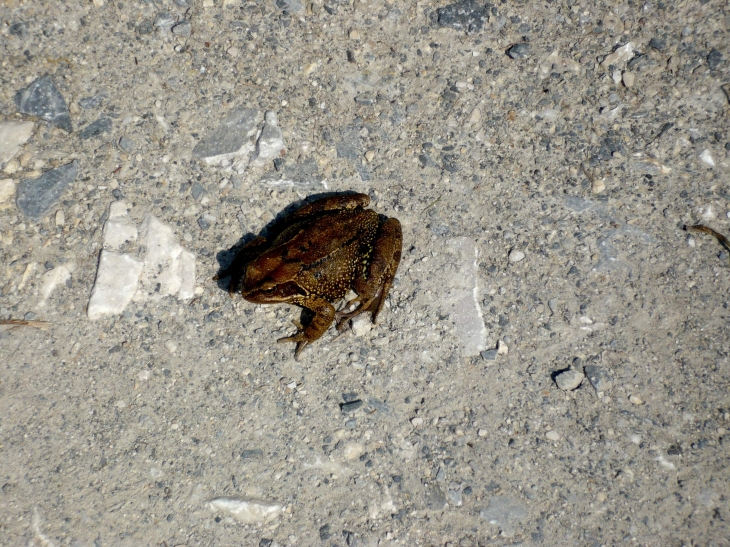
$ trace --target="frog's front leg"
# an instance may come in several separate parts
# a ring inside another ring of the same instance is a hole
[[[330,303],[321,298],[311,296],[304,298],[298,299],[292,303],[310,310],[315,314],[310,323],[301,329],[295,335],[279,339],[278,342],[294,342],[298,344],[295,351],[295,359],[298,359],[301,353],[306,346],[320,338],[328,329],[335,317],[335,309]]]
[[[353,288],[358,296],[348,302],[344,309],[348,309],[352,304],[361,303],[353,312],[340,312],[336,314],[338,321],[338,330],[344,330],[348,320],[366,311],[372,312],[372,322],[376,322],[392,283],[401,258],[402,246],[402,231],[400,222],[394,218],[388,218],[379,228],[374,244],[370,262],[356,278],[353,284]]]

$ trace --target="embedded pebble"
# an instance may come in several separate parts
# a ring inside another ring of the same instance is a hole
[[[641,405],[643,404],[643,400],[639,397],[633,394],[629,396],[629,400],[632,404],[637,405]]]
[[[634,73],[629,71],[625,71],[623,74],[622,79],[623,83],[626,88],[630,88],[634,86],[635,84],[635,80],[636,78]]]
[[[195,273],[195,256],[181,246],[171,227],[149,213],[144,219],[140,227],[141,235],[146,251],[144,257],[144,269],[141,275],[139,293],[135,298],[157,300],[169,295],[173,295],[182,300],[194,297]]]
[[[276,518],[281,512],[283,508],[281,504],[273,502],[256,499],[223,497],[214,499],[207,501],[212,510],[228,514],[240,523],[247,524],[253,524],[269,522]]]
[[[349,442],[345,444],[343,450],[343,454],[346,460],[352,461],[360,457],[365,451],[365,447],[361,444],[357,442]]]
[[[498,526],[504,537],[510,538],[516,535],[517,527],[527,518],[528,513],[524,506],[515,499],[511,497],[503,496],[494,496],[489,499],[487,507],[481,510],[480,516],[492,525]]]
[[[2,179],[0,182],[0,204],[4,203],[8,201],[15,195],[16,191],[16,182],[12,179]]]
[[[131,300],[137,291],[137,287],[143,268],[143,262],[129,255],[112,251],[102,250],[100,257],[96,278],[87,309],[88,319],[95,320],[105,315],[115,315],[121,313]]]
[[[36,179],[27,179],[20,181],[17,187],[16,203],[21,212],[29,218],[36,219],[43,217],[61,197],[72,182],[76,179],[78,171],[78,159],[70,163],[48,171]]]
[[[609,374],[601,367],[594,365],[586,365],[584,369],[586,376],[596,392],[604,392],[610,390],[613,386],[613,380]]]
[[[556,376],[555,380],[558,387],[564,391],[571,391],[579,387],[585,377],[584,373],[571,369],[562,372]]]
[[[373,325],[372,320],[369,314],[361,314],[351,319],[351,329],[355,336],[359,337],[364,335],[371,331]]]
[[[169,353],[174,354],[177,350],[178,346],[177,342],[171,339],[169,339],[165,341],[164,345],[166,349]]]
[[[285,146],[282,132],[278,125],[278,117],[274,111],[267,111],[265,114],[265,121],[259,137],[257,141],[255,151],[250,163],[251,167],[261,167],[267,165],[272,161],[283,153]]]
[[[601,67],[607,68],[612,65],[615,66],[619,66],[624,64],[631,60],[634,56],[634,43],[629,42],[618,48],[612,53],[606,56],[601,63]]]
[[[459,0],[459,1],[437,9],[437,22],[440,27],[448,27],[469,32],[476,32],[481,30],[489,17],[489,8],[483,4],[469,0]]]
[[[229,114],[217,128],[206,135],[194,148],[192,152],[193,156],[202,160],[209,165],[217,165],[224,161],[241,156],[247,159],[256,147],[251,139],[257,132],[260,113],[257,109],[240,109]]]
[[[546,432],[545,437],[549,440],[554,442],[559,441],[561,437],[560,436],[557,432],[553,430],[550,430]]]
[[[478,250],[472,238],[463,237],[451,239],[448,243],[448,250],[451,262],[457,273],[451,277],[448,284],[442,288],[442,306],[444,310],[455,324],[460,343],[460,353],[465,356],[476,355],[486,348],[486,330],[480,306],[477,300],[478,286]]]
[[[16,105],[20,113],[39,117],[47,121],[69,133],[72,132],[72,124],[67,105],[64,99],[54,84],[51,75],[45,75],[38,78],[25,88],[17,92],[15,99]]]
[[[419,417],[415,417],[410,420],[412,425],[415,427],[419,427],[419,426],[423,425],[424,421],[423,418]]]
[[[103,232],[103,242],[104,248],[111,250],[119,250],[125,243],[136,241],[138,232],[133,220],[129,217],[126,203],[122,201],[117,201],[110,203],[108,219],[105,224]]]
[[[715,162],[713,157],[709,149],[704,149],[699,156],[699,159],[706,165],[710,167],[715,167]]]
[[[0,123],[0,164],[10,161],[17,153],[20,149],[31,137],[35,124],[32,122],[17,122],[9,121]]]
[[[65,266],[67,265],[60,265],[44,273],[41,278],[41,287],[40,291],[41,295],[41,300],[37,306],[41,307],[45,306],[47,301],[53,292],[59,285],[64,284],[71,279],[71,269],[74,269],[75,265]]]
[[[530,54],[530,48],[529,44],[525,43],[518,43],[510,47],[507,51],[508,56],[513,59],[523,59],[527,58]]]
[[[522,261],[525,257],[525,253],[521,251],[517,250],[512,250],[509,254],[509,261],[513,263],[516,263]]]
[[[83,140],[87,140],[101,135],[111,131],[113,124],[112,120],[107,117],[102,117],[87,126],[79,132],[79,137]]]

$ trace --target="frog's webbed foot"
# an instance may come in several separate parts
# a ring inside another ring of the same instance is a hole
[[[295,342],[296,344],[295,356],[295,360],[299,360],[300,355],[306,346],[310,344],[310,341],[305,336],[304,332],[300,332],[292,336],[281,338],[277,340],[278,343]]]
[[[299,356],[306,346],[320,338],[328,329],[335,317],[335,312],[334,308],[330,303],[323,299],[317,298],[313,298],[297,302],[297,304],[314,312],[314,316],[310,322],[305,326],[297,321],[292,321],[299,331],[295,334],[278,340],[279,343],[292,342],[296,343],[295,357],[298,361]]]

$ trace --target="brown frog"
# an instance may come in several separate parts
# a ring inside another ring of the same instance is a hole
[[[240,250],[229,267],[213,278],[219,279],[230,275],[229,295],[239,291],[245,300],[262,304],[289,303],[311,310],[315,315],[305,327],[297,323],[299,330],[295,335],[283,338],[278,342],[296,342],[296,359],[305,347],[322,336],[336,318],[338,331],[344,330],[349,320],[364,312],[370,312],[375,323],[394,278],[401,257],[402,235],[400,222],[393,217],[380,222],[377,212],[365,208],[370,200],[367,194],[350,194],[322,198],[305,205],[287,217],[272,229],[274,236],[269,240],[259,236]],[[332,304],[344,297],[351,288],[358,294],[343,309],[359,304],[352,312],[336,312]]]

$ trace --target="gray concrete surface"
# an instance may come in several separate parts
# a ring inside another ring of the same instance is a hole
[[[244,546],[729,545],[730,271],[727,251],[709,234],[684,231],[684,225],[703,224],[730,235],[730,164],[728,3],[723,0],[582,2],[472,1],[194,0],[94,1],[0,0],[0,124],[0,248],[0,544],[60,546]],[[228,295],[212,278],[232,248],[311,195],[350,191],[369,193],[374,210],[402,221],[404,256],[379,325],[337,337],[334,328],[294,361],[292,345],[275,344],[301,315],[291,306],[258,306]],[[129,302],[86,315],[102,251],[130,256]],[[144,229],[155,217],[170,243],[152,261]],[[194,288],[180,281],[192,270],[175,262],[182,251],[194,255]]]

